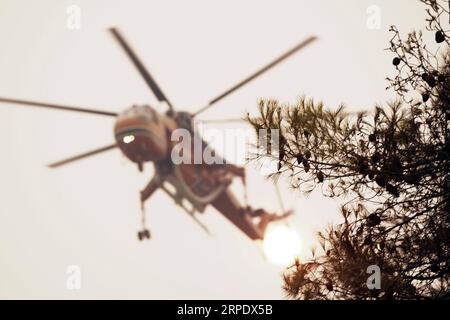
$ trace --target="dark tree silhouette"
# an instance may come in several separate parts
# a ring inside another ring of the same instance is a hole
[[[404,40],[395,26],[390,28],[393,34],[389,49],[393,56],[393,66],[396,76],[388,79],[389,85],[398,95],[398,101],[387,103],[386,107],[376,106],[373,113],[348,114],[342,106],[333,111],[310,99],[303,98],[293,105],[283,105],[274,100],[261,100],[258,117],[247,119],[255,129],[280,130],[279,172],[274,175],[289,175],[292,187],[307,193],[320,186],[325,196],[343,198],[342,210],[343,222],[319,234],[320,249],[312,255],[310,261],[297,261],[284,275],[284,290],[289,297],[299,299],[409,299],[450,298],[450,76],[449,31],[442,27],[449,24],[449,3],[442,0],[421,0],[427,7],[427,27],[424,33],[433,33],[435,42],[428,48],[424,42],[422,32],[412,32]],[[366,283],[369,276],[367,267],[375,264],[381,269],[381,288],[370,290]]]

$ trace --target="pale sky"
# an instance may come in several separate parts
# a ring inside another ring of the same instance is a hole
[[[119,27],[177,109],[193,111],[309,35],[317,35],[320,40],[201,115],[202,119],[242,117],[248,111],[255,114],[257,98],[275,97],[284,102],[294,102],[299,95],[312,96],[334,108],[343,101],[351,110],[365,109],[395,96],[386,89],[385,77],[393,74],[392,57],[386,50],[390,36],[387,30],[390,24],[397,24],[402,32],[423,27],[425,14],[419,1],[408,0],[274,1],[210,0],[178,1],[172,0],[122,1],[0,0],[0,96],[119,111],[137,103],[155,103],[154,97],[106,29],[112,26]],[[142,243],[137,241],[136,234],[140,226],[139,193],[153,173],[150,166],[142,173],[116,150],[55,170],[47,169],[44,164],[114,142],[113,119],[101,116],[18,107],[0,104],[0,142],[2,147],[0,173],[0,298],[49,298],[228,299],[283,299],[281,274],[284,269],[264,259],[258,246],[250,241],[211,207],[200,218],[213,233],[210,237],[164,194],[159,190],[146,204],[152,240]],[[286,207],[295,208],[296,214],[292,221],[304,244],[303,259],[316,242],[315,233],[336,220],[339,202],[326,199],[317,192],[306,198],[281,184]],[[252,206],[275,211],[279,209],[273,186],[249,166],[249,195]],[[67,290],[66,285],[66,268],[71,265],[81,266],[81,290]],[[73,4],[81,7],[81,30],[69,30],[66,25],[66,8]],[[369,29],[367,8],[375,4],[380,10],[381,29]],[[242,195],[242,189],[237,182],[232,189]]]

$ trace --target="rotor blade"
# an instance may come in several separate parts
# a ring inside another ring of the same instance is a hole
[[[70,158],[53,163],[48,165],[49,168],[56,168],[69,163],[85,158],[104,152],[112,149],[118,146],[116,144],[112,144],[92,151],[87,152],[83,154],[77,155]]]
[[[141,75],[156,97],[160,101],[165,101],[168,105],[171,111],[173,110],[173,106],[164,94],[148,71],[128,44],[120,33],[116,28],[109,28],[111,33],[121,46],[124,50]]]
[[[5,103],[24,105],[30,106],[47,108],[78,112],[88,113],[101,115],[112,116],[114,117],[118,115],[117,113],[98,110],[87,109],[75,107],[59,105],[39,102],[30,101],[13,99],[5,98],[1,98],[0,96],[0,102]]]
[[[317,40],[317,37],[312,36],[299,44],[276,59],[253,74],[246,78],[215,98],[211,100],[208,104],[193,114],[195,116],[206,110],[216,103],[243,86],[259,76],[275,66],[287,58],[308,45]]]

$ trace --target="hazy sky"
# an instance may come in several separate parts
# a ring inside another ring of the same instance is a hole
[[[320,40],[202,115],[202,119],[241,117],[246,111],[255,112],[257,97],[275,97],[285,102],[294,102],[301,93],[315,98],[334,108],[343,101],[352,110],[369,108],[394,96],[387,90],[385,77],[393,72],[391,55],[385,51],[389,39],[388,26],[395,23],[403,33],[424,26],[423,5],[414,0],[268,1],[264,0],[122,1],[0,0],[0,96],[27,99],[119,111],[136,103],[154,103],[155,99],[133,67],[106,31],[111,25],[119,27],[177,108],[193,111],[218,94],[309,35],[316,34]],[[54,171],[47,169],[44,164],[111,143],[113,119],[100,116],[8,106],[1,104],[0,111],[1,164],[0,169],[0,298],[246,298],[263,299],[282,298],[282,268],[264,260],[258,247],[246,238],[211,207],[199,218],[209,227],[213,235],[208,236],[162,192],[157,192],[146,204],[152,240],[144,243],[137,242],[136,233],[139,228],[139,191],[153,175],[149,165],[143,175],[116,150]],[[304,243],[303,257],[315,242],[315,232],[335,220],[338,203],[324,198],[317,192],[306,198],[283,185],[284,202],[297,210],[293,222]],[[273,186],[249,166],[249,196],[253,206],[279,211]],[[66,289],[66,267],[77,264],[82,270],[82,289],[73,291]],[[69,30],[66,25],[66,8],[73,3],[81,8],[81,30]],[[380,10],[381,29],[369,29],[367,8],[375,4]],[[232,186],[236,192],[242,194],[240,184]]]

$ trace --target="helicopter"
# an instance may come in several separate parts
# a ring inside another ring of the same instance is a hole
[[[207,206],[211,205],[224,216],[251,240],[263,240],[266,228],[272,222],[284,220],[293,213],[289,210],[279,214],[270,213],[263,209],[254,209],[239,202],[230,189],[230,185],[234,178],[240,178],[245,186],[245,168],[226,162],[214,165],[185,163],[175,164],[170,155],[177,143],[171,139],[171,133],[178,129],[185,129],[198,137],[198,133],[193,126],[193,118],[213,106],[218,102],[316,40],[318,37],[312,36],[303,41],[251,75],[211,100],[203,107],[192,113],[176,110],[118,29],[113,27],[108,30],[136,69],[158,101],[159,107],[168,109],[164,112],[158,112],[154,106],[146,105],[134,105],[120,113],[41,102],[4,98],[0,97],[0,103],[46,108],[100,115],[115,118],[114,132],[115,142],[109,145],[59,161],[49,164],[48,168],[56,168],[117,148],[123,153],[127,159],[136,164],[141,173],[145,163],[152,163],[154,167],[154,175],[149,182],[140,192],[142,229],[138,233],[138,240],[150,239],[150,232],[146,225],[145,202],[159,189],[163,190],[176,204],[182,208],[208,233],[208,229],[197,218],[196,214],[204,212]],[[200,138],[202,149],[211,147]]]

